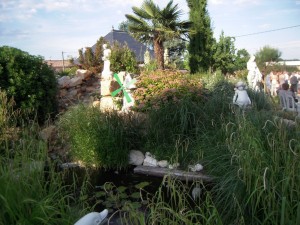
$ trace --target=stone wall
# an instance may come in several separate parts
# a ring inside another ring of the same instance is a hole
[[[59,94],[58,92],[59,108],[60,112],[64,111],[69,107],[76,104],[80,103],[89,104],[93,104],[93,102],[100,98],[100,75],[92,75],[91,71],[78,69],[74,77],[65,76],[58,78]]]

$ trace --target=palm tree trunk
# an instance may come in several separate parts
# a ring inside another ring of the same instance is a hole
[[[154,38],[154,51],[156,60],[158,64],[158,68],[160,69],[164,69],[164,53],[163,42],[161,41],[156,38],[155,40]]]

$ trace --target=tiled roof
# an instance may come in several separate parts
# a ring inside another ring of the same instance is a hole
[[[147,48],[146,47],[146,46],[136,40],[125,31],[115,30],[113,29],[112,31],[107,34],[104,38],[105,40],[111,44],[112,44],[116,41],[123,45],[126,43],[127,43],[128,47],[135,53],[137,60],[137,61],[142,62],[144,61],[144,54]],[[154,52],[151,50],[149,50],[150,53],[152,57],[154,56]],[[92,46],[92,50],[95,51],[96,45],[96,44]]]

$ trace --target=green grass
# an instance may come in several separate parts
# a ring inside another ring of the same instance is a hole
[[[7,101],[4,92],[0,92],[0,106],[1,134],[0,145],[1,149],[0,160],[0,225],[15,224],[29,225],[52,224],[71,224],[75,222],[77,218],[91,208],[84,205],[78,200],[74,196],[76,185],[65,185],[64,180],[64,173],[56,172],[56,168],[53,162],[48,159],[47,144],[38,137],[39,127],[34,121],[26,122],[26,126],[16,126],[16,117],[17,113],[13,111],[11,107],[12,101]]]
[[[123,116],[115,112],[101,112],[99,109],[82,105],[80,105],[71,109],[60,118],[59,125],[64,135],[64,137],[68,139],[71,145],[71,156],[74,160],[83,162],[86,166],[102,168],[125,168],[128,164],[128,154],[130,150],[139,146],[141,140],[139,131],[140,129],[140,125],[136,123],[134,117],[130,114]]]

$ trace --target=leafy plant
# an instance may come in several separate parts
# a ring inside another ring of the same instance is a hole
[[[157,109],[164,105],[168,103],[177,103],[181,101],[181,99],[188,97],[194,101],[197,102],[203,101],[205,98],[205,92],[200,81],[189,76],[176,71],[163,71],[157,70],[150,73],[145,73],[139,76],[138,81],[136,84],[137,88],[133,93],[136,104],[137,110],[145,111],[152,108]]]
[[[29,55],[29,54],[18,49],[6,46],[0,47],[0,85],[1,89],[6,91],[8,98],[14,97],[15,104],[15,109],[18,108],[28,112],[28,115],[32,118],[34,118],[36,114],[40,122],[44,122],[50,116],[54,117],[56,115],[58,108],[56,96],[57,94],[57,85],[53,70],[45,63],[44,64],[42,57]]]
[[[115,42],[112,46],[112,51],[110,57],[111,67],[111,71],[118,72],[124,71],[132,73],[136,73],[137,71],[137,63],[136,58],[134,52],[130,50],[128,46],[126,45],[121,46],[118,42]]]

